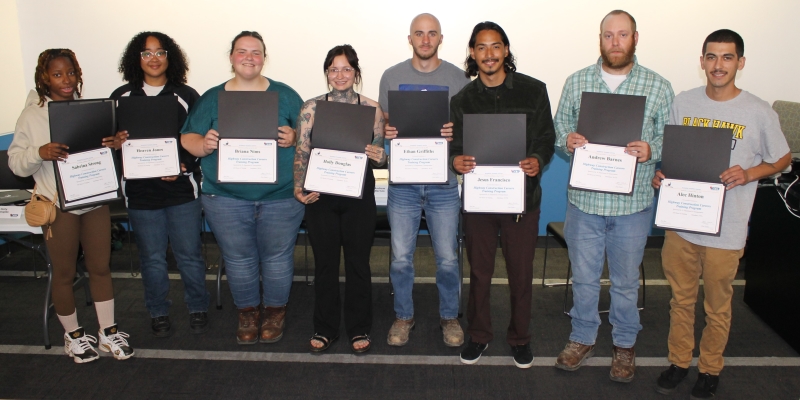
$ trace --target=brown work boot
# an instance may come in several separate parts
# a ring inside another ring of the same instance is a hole
[[[574,371],[580,368],[587,359],[594,355],[594,345],[584,345],[570,340],[565,347],[560,353],[556,362],[555,367],[566,371]]]
[[[274,343],[278,341],[282,338],[285,325],[286,305],[279,307],[263,307],[262,309],[260,335],[259,341],[262,343]]]
[[[238,344],[254,344],[258,341],[258,337],[259,315],[260,317],[259,307],[247,307],[249,308],[239,309],[238,322],[238,328],[236,334]]]
[[[610,379],[617,382],[628,383],[632,381],[635,373],[635,353],[634,348],[621,348],[613,345],[612,350],[612,366],[610,372]]]
[[[461,346],[464,342],[464,333],[462,327],[457,319],[453,318],[454,319],[441,319],[440,324],[443,334],[443,340],[446,346],[451,347],[456,347]]]
[[[387,338],[387,343],[391,346],[403,346],[408,343],[410,331],[414,329],[415,325],[414,318],[407,320],[395,319],[395,320],[390,329]]]

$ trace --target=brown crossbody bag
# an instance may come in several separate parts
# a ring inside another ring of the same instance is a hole
[[[36,192],[38,184],[34,188],[30,202],[25,207],[25,219],[29,226],[36,227],[48,226],[47,238],[52,238],[51,225],[55,220],[57,208],[55,202]]]

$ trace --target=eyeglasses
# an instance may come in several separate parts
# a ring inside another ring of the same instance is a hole
[[[355,70],[350,67],[346,67],[341,69],[335,68],[328,68],[327,71],[328,76],[335,76],[339,74],[341,72],[343,75],[348,76],[353,74]]]
[[[167,57],[167,53],[169,53],[165,50],[161,50],[154,52],[148,51],[144,51],[140,53],[142,59],[145,60],[149,60],[155,56],[156,58],[160,59],[164,59]]]

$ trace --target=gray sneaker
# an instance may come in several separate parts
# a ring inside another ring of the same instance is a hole
[[[443,340],[446,346],[451,347],[456,347],[461,346],[464,342],[464,333],[458,319],[453,319],[441,319],[440,324],[443,334]]]
[[[414,318],[407,320],[395,319],[395,320],[390,329],[387,338],[388,345],[400,347],[408,344],[410,331],[414,329],[415,325]]]

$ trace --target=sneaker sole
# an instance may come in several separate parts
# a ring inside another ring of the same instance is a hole
[[[570,367],[566,365],[557,363],[556,361],[555,367],[562,370],[572,372],[578,370],[584,363],[587,360],[594,355],[594,349],[593,349],[588,352],[584,356],[574,367]]]
[[[476,358],[472,360],[468,360],[461,357],[460,356],[460,361],[464,364],[471,365],[476,364],[481,357],[482,355],[482,351],[481,354]],[[487,344],[483,351],[485,351],[487,348],[488,350],[488,344]]]
[[[134,356],[135,355],[135,351],[130,353],[131,354],[125,355],[123,352],[122,355],[118,355],[112,352],[110,348],[107,347],[107,345],[102,345],[98,347],[98,349],[104,352],[111,353],[111,354],[115,359],[120,360],[126,360]]]
[[[516,367],[523,369],[527,369],[533,366],[533,360],[530,361],[532,362],[525,364],[521,364],[514,360],[514,365],[515,363]]]
[[[66,354],[71,357],[72,357],[74,362],[79,364],[88,363],[96,360],[99,359],[99,354],[96,356],[91,358],[83,359],[74,355],[71,351]]]
[[[392,343],[387,336],[387,344],[390,346],[397,347],[401,347],[407,345],[410,340],[410,334],[415,328],[415,322],[409,329],[409,333],[405,341],[401,343]]]

